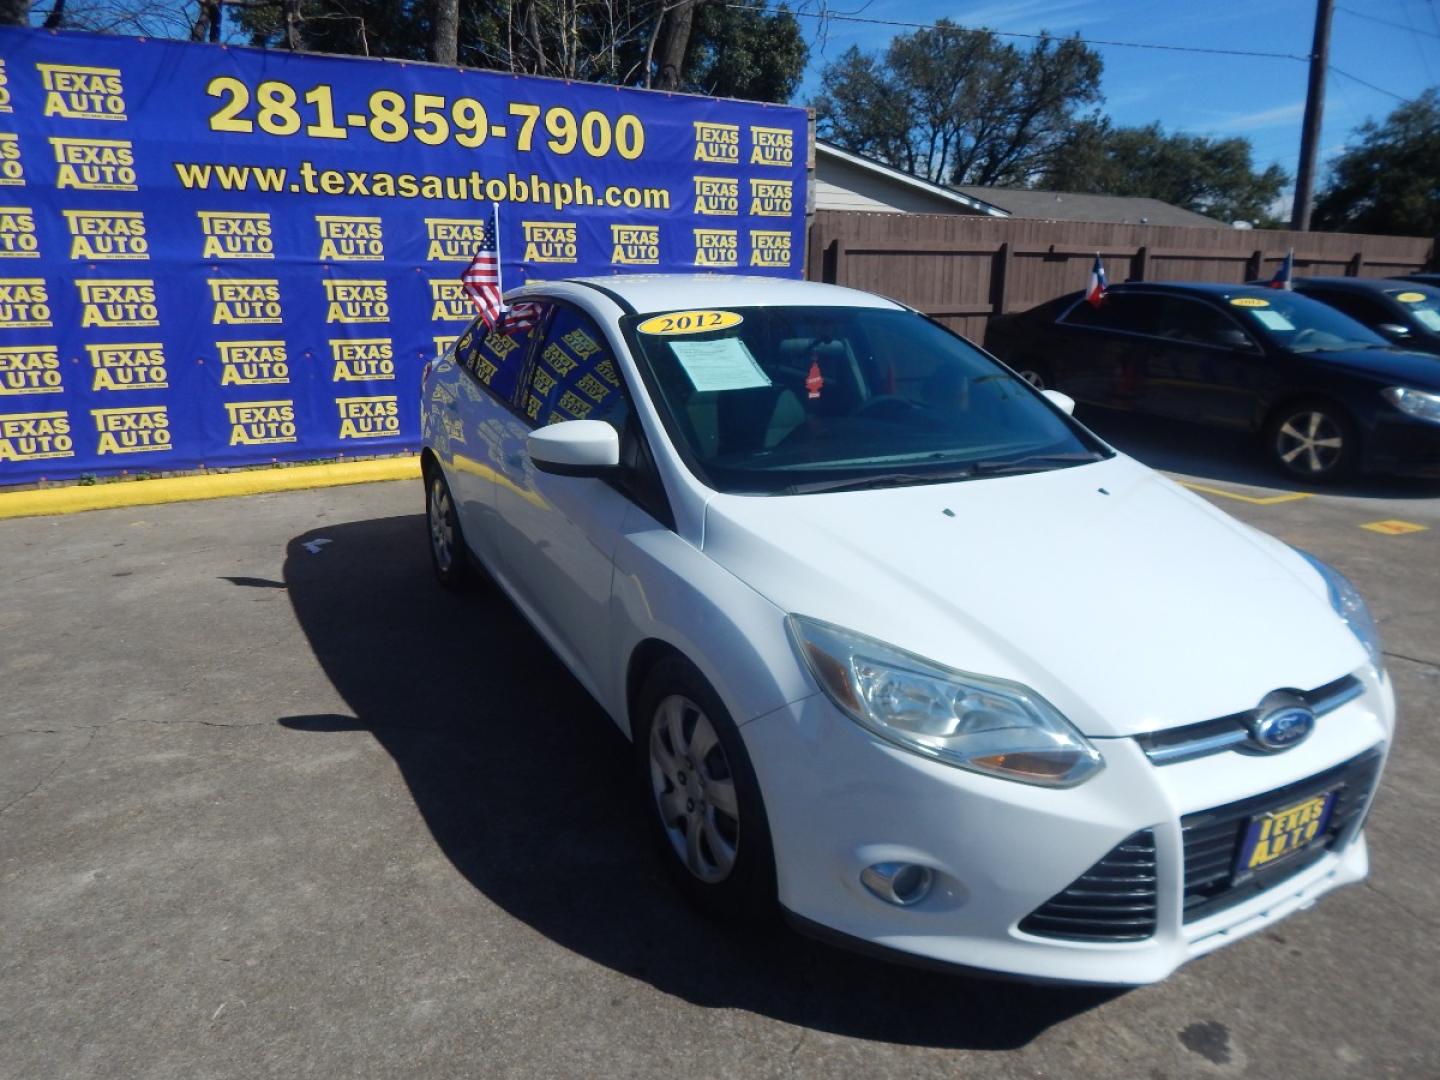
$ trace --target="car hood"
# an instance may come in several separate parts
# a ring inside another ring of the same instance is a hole
[[[706,505],[704,552],[783,610],[835,623],[961,670],[1011,679],[1033,687],[1089,736],[1126,736],[1204,720],[1250,709],[1275,688],[1313,689],[1364,665],[1364,649],[1331,609],[1321,576],[1287,546],[1230,518],[1177,485],[1124,456],[1089,465],[1026,475],[896,489],[781,497],[716,496]]]
[[[1372,379],[1385,385],[1399,385],[1440,392],[1440,360],[1433,354],[1390,347],[1369,348],[1321,352],[1291,353],[1298,359],[1310,362],[1319,360],[1329,366]]]

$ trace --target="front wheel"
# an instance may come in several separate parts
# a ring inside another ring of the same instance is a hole
[[[638,699],[633,732],[637,770],[658,848],[681,888],[708,913],[727,920],[755,921],[768,918],[774,911],[775,887],[772,846],[759,787],[739,732],[716,693],[692,665],[676,656],[661,661],[647,676]]]
[[[1274,414],[1266,430],[1267,451],[1272,460],[1281,470],[1294,477],[1314,482],[1324,482],[1340,478],[1352,472],[1358,459],[1359,441],[1353,422],[1341,409],[1325,401],[1304,401],[1284,407]]]
[[[451,492],[439,467],[434,467],[428,474],[426,488],[426,515],[430,542],[429,546],[432,564],[437,579],[444,588],[454,591],[462,590],[468,582],[469,571],[464,540]]]

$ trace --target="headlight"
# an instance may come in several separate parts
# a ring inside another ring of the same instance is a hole
[[[907,750],[958,767],[1021,782],[1051,787],[1069,787],[1080,783],[1104,767],[1101,755],[1059,712],[1031,690],[1019,684],[949,669],[881,642],[817,620],[791,614],[788,620],[790,631],[818,684],[842,711],[875,735]]]
[[[1383,670],[1383,650],[1377,627],[1365,601],[1351,582],[1337,570],[1305,551],[1295,548],[1296,552],[1304,558],[1319,572],[1326,582],[1332,607],[1364,646],[1377,672]]]
[[[1406,414],[1431,422],[1440,423],[1440,394],[1401,387],[1390,387],[1381,391],[1382,396],[1391,404]]]

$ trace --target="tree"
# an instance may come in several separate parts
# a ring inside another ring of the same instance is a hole
[[[1099,81],[1103,66],[1100,55],[1078,40],[1042,37],[1026,50],[1004,42],[988,31],[966,30],[942,19],[936,27],[893,38],[882,61],[853,47],[821,72],[821,94],[814,100],[820,137],[936,182],[983,185],[1025,183],[1044,170],[1076,120],[1077,110],[1100,101]]]
[[[1360,140],[1332,163],[1326,188],[1316,201],[1313,227],[1324,230],[1424,236],[1440,236],[1440,94],[1432,87],[1419,97],[1396,108],[1382,125],[1369,120],[1355,131]]]
[[[1075,127],[1036,184],[1047,189],[1114,195],[1156,198],[1229,223],[1239,219],[1262,224],[1290,177],[1276,164],[1258,173],[1253,166],[1251,143],[1242,137],[1214,138],[1176,133],[1166,134],[1158,123],[1142,127],[1112,127],[1107,119],[1092,119]]]
[[[30,0],[0,0],[0,25],[26,26],[29,22]]]
[[[623,85],[673,85],[674,89],[766,100],[786,101],[800,80],[808,55],[797,19],[786,7],[733,9],[708,0],[693,0],[688,27],[681,27],[675,0],[288,0],[298,6],[297,46],[306,50],[449,61],[439,47],[448,34],[444,25],[447,3],[457,14],[455,61],[465,65]],[[234,16],[258,46],[284,45],[285,25],[279,5],[250,0]]]

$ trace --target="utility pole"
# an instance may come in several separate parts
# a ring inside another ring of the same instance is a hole
[[[1330,32],[1334,5],[1333,0],[1317,0],[1317,8],[1301,143],[1291,224],[1293,230],[1308,231],[1310,227],[1315,175],[1315,162],[1322,124],[1326,75],[1328,67]]]

